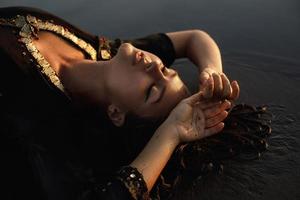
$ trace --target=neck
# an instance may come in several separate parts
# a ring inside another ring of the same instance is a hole
[[[70,93],[71,97],[75,103],[81,106],[103,106],[107,105],[108,100],[106,79],[107,75],[108,61],[97,61],[85,60],[79,59],[81,60],[70,60],[61,65],[58,75],[67,91]]]

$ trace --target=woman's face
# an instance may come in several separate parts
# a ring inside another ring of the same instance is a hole
[[[128,43],[124,43],[120,47],[116,56],[110,60],[109,78],[108,85],[112,102],[119,106],[127,112],[131,112],[141,117],[161,118],[166,116],[179,101],[188,96],[189,93],[186,87],[175,70],[166,68],[158,57],[148,52],[136,48]]]

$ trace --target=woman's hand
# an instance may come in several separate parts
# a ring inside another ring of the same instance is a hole
[[[229,109],[231,105],[229,101],[216,101],[208,100],[203,98],[203,92],[199,92],[183,100],[174,108],[167,119],[164,123],[164,126],[168,126],[170,131],[167,133],[171,135],[172,140],[178,144],[182,142],[187,142],[196,140],[215,134],[219,132],[223,129],[224,125],[223,120],[227,117],[227,113],[226,109]]]
[[[199,76],[200,88],[203,92],[204,98],[222,99],[235,100],[238,98],[239,94],[239,86],[237,82],[238,81],[232,81],[231,83],[225,74],[217,72],[211,68],[205,68],[200,74]]]
[[[226,108],[227,110],[230,106],[230,101],[224,101],[224,102],[208,100],[203,98],[203,92],[199,92],[181,101],[172,111],[167,119],[161,124],[143,150],[138,156],[130,165],[137,168],[139,172],[141,172],[147,185],[148,190],[150,191],[157,179],[157,178],[170,158],[178,144],[196,140],[218,133],[224,128],[224,123],[221,122],[226,118],[227,114]]]

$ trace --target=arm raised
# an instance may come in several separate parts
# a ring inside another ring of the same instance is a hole
[[[199,88],[200,90],[204,88],[206,83],[209,78],[212,78],[212,89],[210,93],[213,97],[221,99],[228,98],[226,99],[234,100],[238,98],[239,94],[239,86],[236,80],[230,83],[226,75],[223,73],[222,64],[221,54],[218,46],[211,36],[205,32],[200,30],[187,30],[183,31],[173,32],[167,33],[167,35],[171,40],[173,44],[175,50],[176,58],[182,58],[186,57],[198,67],[199,75]]]
[[[190,59],[199,69],[200,72],[207,68],[212,68],[217,72],[222,73],[222,65],[221,56],[219,48],[216,43],[206,32],[199,30],[184,30],[186,31],[171,32],[166,34],[171,40],[174,46],[177,58],[181,58],[186,57]]]

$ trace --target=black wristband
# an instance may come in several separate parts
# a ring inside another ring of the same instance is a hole
[[[121,169],[118,173],[117,179],[121,181],[125,186],[128,190],[133,198],[134,199],[149,199],[149,196],[147,186],[144,180],[142,175],[136,168],[129,166],[125,166],[121,168]]]

